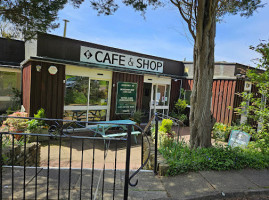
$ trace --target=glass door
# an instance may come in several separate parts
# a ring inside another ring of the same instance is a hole
[[[152,94],[151,96],[152,98],[150,106],[150,116],[157,112],[162,114],[167,115],[168,113],[169,107],[170,85],[166,84],[153,84],[152,87]]]

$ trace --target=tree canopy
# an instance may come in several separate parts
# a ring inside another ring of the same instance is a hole
[[[2,22],[9,23],[13,26],[13,32],[21,32],[26,40],[30,39],[34,36],[36,31],[46,32],[49,30],[59,27],[59,23],[54,22],[56,21],[58,15],[58,11],[64,8],[67,3],[67,0],[11,0],[9,1],[0,1],[0,18]],[[83,2],[79,0],[72,0],[73,5],[77,7]]]
[[[72,4],[76,9],[86,0],[41,0],[12,0],[10,1],[0,1],[0,18],[2,22],[10,23],[13,27],[13,31],[18,33],[19,32],[23,34],[25,39],[31,39],[34,35],[36,31],[46,32],[59,27],[59,23],[56,22],[59,10],[63,9],[68,2]],[[240,13],[241,16],[250,16],[258,7],[262,7],[261,0],[218,0],[217,15],[220,20],[226,13],[235,14]],[[198,0],[170,0],[170,2],[178,8],[183,18],[188,24],[189,30],[192,36],[194,37],[197,18],[197,8]],[[99,14],[110,15],[117,11],[119,4],[114,0],[89,0],[91,5]],[[165,4],[165,1],[159,0],[148,0],[144,1],[138,0],[122,0],[123,4],[133,7],[135,11],[139,11],[143,13],[150,7],[156,8]]]

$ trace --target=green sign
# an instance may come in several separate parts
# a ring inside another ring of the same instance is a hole
[[[116,114],[130,114],[136,111],[136,106],[137,88],[137,83],[125,82],[118,82],[117,88],[116,107]]]

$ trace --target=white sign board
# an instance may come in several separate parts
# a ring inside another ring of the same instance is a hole
[[[146,58],[135,56],[108,51],[89,47],[81,46],[80,59],[80,61],[85,62],[91,63],[109,65],[136,70],[151,71],[149,72],[163,73],[163,62],[161,61]]]

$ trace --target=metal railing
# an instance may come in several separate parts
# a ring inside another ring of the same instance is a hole
[[[171,117],[168,115],[164,115],[166,114],[156,112],[155,115],[155,120],[154,124],[155,128],[155,136],[154,141],[155,139],[154,154],[155,152],[154,159],[154,173],[157,174],[158,174],[157,170],[158,164],[157,158],[158,148],[158,137],[159,121],[162,121],[164,119],[168,119],[172,120],[173,124],[172,127],[174,130],[172,131],[175,131],[176,129],[177,135],[177,141],[178,143],[180,139],[181,141],[180,128],[182,127],[186,127],[186,126],[183,122],[178,119]]]
[[[7,124],[0,132],[0,154],[2,155],[0,159],[0,198],[35,199],[50,199],[54,197],[57,199],[102,199],[106,198],[113,199],[117,196],[116,191],[118,180],[117,178],[120,172],[117,169],[118,154],[119,148],[126,149],[126,156],[124,174],[123,199],[128,199],[128,186],[137,186],[138,180],[133,183],[130,182],[135,176],[147,163],[149,155],[143,164],[143,145],[141,149],[141,166],[130,176],[130,168],[131,136],[132,126],[135,126],[142,134],[142,141],[144,135],[149,144],[149,139],[142,129],[136,125],[124,124],[119,124],[127,127],[127,137],[115,138],[107,138],[97,137],[97,130],[89,130],[83,135],[78,135],[78,129],[87,125],[95,125],[99,122],[80,122],[67,120],[23,117],[9,117],[9,119],[18,120],[36,120],[38,125],[35,132],[28,133],[24,132],[20,133],[12,131],[12,127]],[[114,165],[111,171],[106,170],[106,161],[109,149],[114,152]],[[103,161],[101,169],[97,169],[96,164],[96,151],[103,150]],[[47,158],[43,162],[41,168],[39,157],[41,144],[47,152],[42,151],[42,155],[46,155]],[[34,137],[35,150],[27,150],[28,146],[34,146],[28,143],[29,139]],[[18,163],[17,147],[22,150],[21,157],[22,162]],[[68,150],[69,159],[63,160],[63,152]],[[47,126],[47,134],[40,133],[41,128]],[[9,145],[10,152],[8,158],[4,153]],[[78,167],[79,163],[74,161],[79,155],[80,153],[80,166]],[[28,163],[29,159],[29,152],[34,155],[30,160],[31,164]],[[7,116],[0,116],[0,122],[5,120]],[[52,154],[58,154],[58,158],[51,159]],[[46,142],[39,143],[45,138]],[[112,188],[106,191],[106,187]],[[74,184],[75,178],[78,182]],[[86,148],[92,151],[85,151]],[[104,196],[109,194],[109,198]]]

